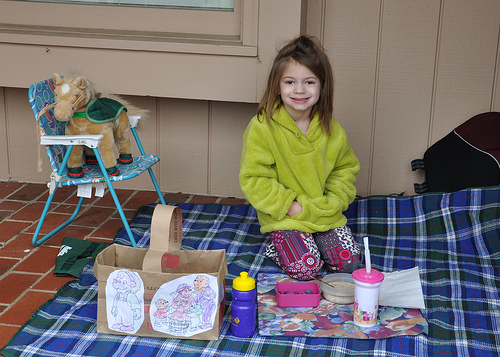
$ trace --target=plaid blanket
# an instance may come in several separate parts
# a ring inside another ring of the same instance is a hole
[[[338,339],[297,337],[264,337],[257,334],[250,338],[236,338],[230,334],[229,308],[232,279],[242,271],[248,271],[250,275],[281,272],[276,265],[263,257],[265,246],[256,218],[255,211],[249,206],[203,205],[179,204],[183,212],[183,249],[226,249],[229,272],[226,282],[227,307],[220,338],[216,341],[180,340],[97,334],[96,330],[97,284],[90,265],[85,268],[80,279],[65,285],[50,301],[43,305],[0,352],[6,356],[192,356],[248,356],[252,355],[273,356],[312,356],[319,355],[342,356],[424,356],[444,355],[497,356],[500,347],[500,188],[466,190],[450,194],[432,194],[410,197],[371,197],[356,200],[347,210],[348,223],[360,243],[363,236],[369,235],[373,266],[382,271],[400,270],[419,266],[427,309],[422,312],[429,323],[429,335],[372,340]],[[151,215],[155,206],[143,206],[133,221],[132,228],[139,246],[147,246]],[[117,243],[127,244],[126,234],[120,231],[116,238]]]

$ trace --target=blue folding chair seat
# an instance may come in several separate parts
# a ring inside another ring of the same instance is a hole
[[[103,135],[65,135],[66,122],[62,122],[55,119],[52,108],[39,115],[46,106],[54,103],[54,84],[51,78],[34,84],[29,89],[29,102],[40,129],[40,145],[45,146],[52,169],[49,186],[49,195],[32,240],[34,246],[40,245],[69,224],[76,218],[85,197],[81,197],[72,215],[69,219],[47,234],[39,239],[41,229],[58,186],[73,186],[106,182],[133,247],[137,246],[129,225],[115,191],[112,182],[128,180],[138,176],[144,172],[148,171],[154,187],[161,203],[166,204],[151,167],[161,160],[157,155],[146,155],[136,130],[136,126],[141,117],[129,115],[131,130],[141,155],[133,158],[133,162],[129,164],[116,164],[120,174],[113,176],[108,176],[98,149],[99,143]],[[77,179],[68,177],[67,161],[74,145],[84,145],[92,149],[98,161],[97,165],[83,165],[84,177]]]

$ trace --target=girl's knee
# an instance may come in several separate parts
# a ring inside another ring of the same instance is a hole
[[[360,259],[360,250],[350,230],[347,226],[336,228],[325,232],[317,233],[315,236],[315,240],[321,253],[321,257],[325,260],[326,265],[328,269],[334,272],[351,272],[359,267]]]
[[[309,280],[313,279],[317,276],[319,271],[323,265],[324,261],[310,254],[309,256],[304,256],[303,259],[295,261],[284,267],[285,272],[291,277],[300,280]]]
[[[299,280],[308,280],[312,279],[316,276],[323,265],[319,250],[314,241],[312,234],[295,231],[277,231],[269,234],[271,243],[266,255],[275,261],[290,276]]]

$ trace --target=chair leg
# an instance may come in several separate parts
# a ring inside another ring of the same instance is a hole
[[[115,203],[117,209],[122,220],[122,222],[131,242],[132,246],[136,249],[137,245],[129,224],[120,203],[112,184],[108,177],[106,173],[106,171],[104,171],[104,172],[108,186],[108,188],[112,196]]]
[[[164,199],[163,195],[160,189],[154,174],[151,168],[149,168],[148,171],[156,191],[160,200],[161,204],[165,205],[166,203]],[[134,127],[132,127],[131,130],[135,139],[137,145],[141,154],[141,155],[145,156],[146,155],[142,145],[142,143]]]
[[[122,220],[122,222],[131,242],[132,246],[136,249],[137,245],[129,224],[122,208],[111,181],[107,173],[103,162],[99,152],[97,148],[93,148],[94,152],[100,168],[106,181],[109,190],[111,194],[114,201],[116,207]]]
[[[81,197],[78,203],[76,208],[70,218],[40,239],[38,237],[40,232],[49,209],[50,205],[57,190],[58,186],[58,180],[52,181],[51,179],[51,185],[55,186],[50,188],[49,195],[43,211],[34,234],[32,239],[32,243],[35,247],[43,243],[72,222],[77,215],[82,205],[84,197]],[[67,164],[68,160],[74,146],[69,144],[67,150],[59,169],[57,175],[61,177]]]
[[[84,197],[81,197],[73,213],[70,218],[40,239],[37,240],[45,219],[49,208],[55,193],[55,189],[53,194],[49,195],[35,232],[32,239],[32,243],[34,246],[38,246],[50,238],[68,225],[74,220],[81,208]]]
[[[158,184],[154,174],[151,168],[149,168],[148,171],[154,186],[159,198],[161,204],[166,205],[163,195]]]

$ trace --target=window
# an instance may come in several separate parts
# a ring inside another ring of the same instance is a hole
[[[52,2],[72,4],[89,4],[112,5],[148,6],[165,7],[173,7],[195,9],[231,10],[234,10],[234,0],[25,0],[23,1],[44,2]]]
[[[44,1],[32,0],[30,1],[2,1],[0,15],[0,33],[8,34],[20,43],[100,48],[110,48],[149,51],[208,53],[243,56],[256,56],[256,25],[252,21],[257,22],[258,0],[84,0],[60,0]],[[138,4],[155,4],[155,6],[118,6],[116,4]],[[226,11],[214,11],[219,7],[225,7]],[[183,4],[183,9],[178,5]]]
[[[188,8],[195,9],[234,10],[234,0],[141,0],[68,0],[26,0],[24,1],[43,2],[68,3],[95,4],[118,5],[145,6],[168,7]]]

